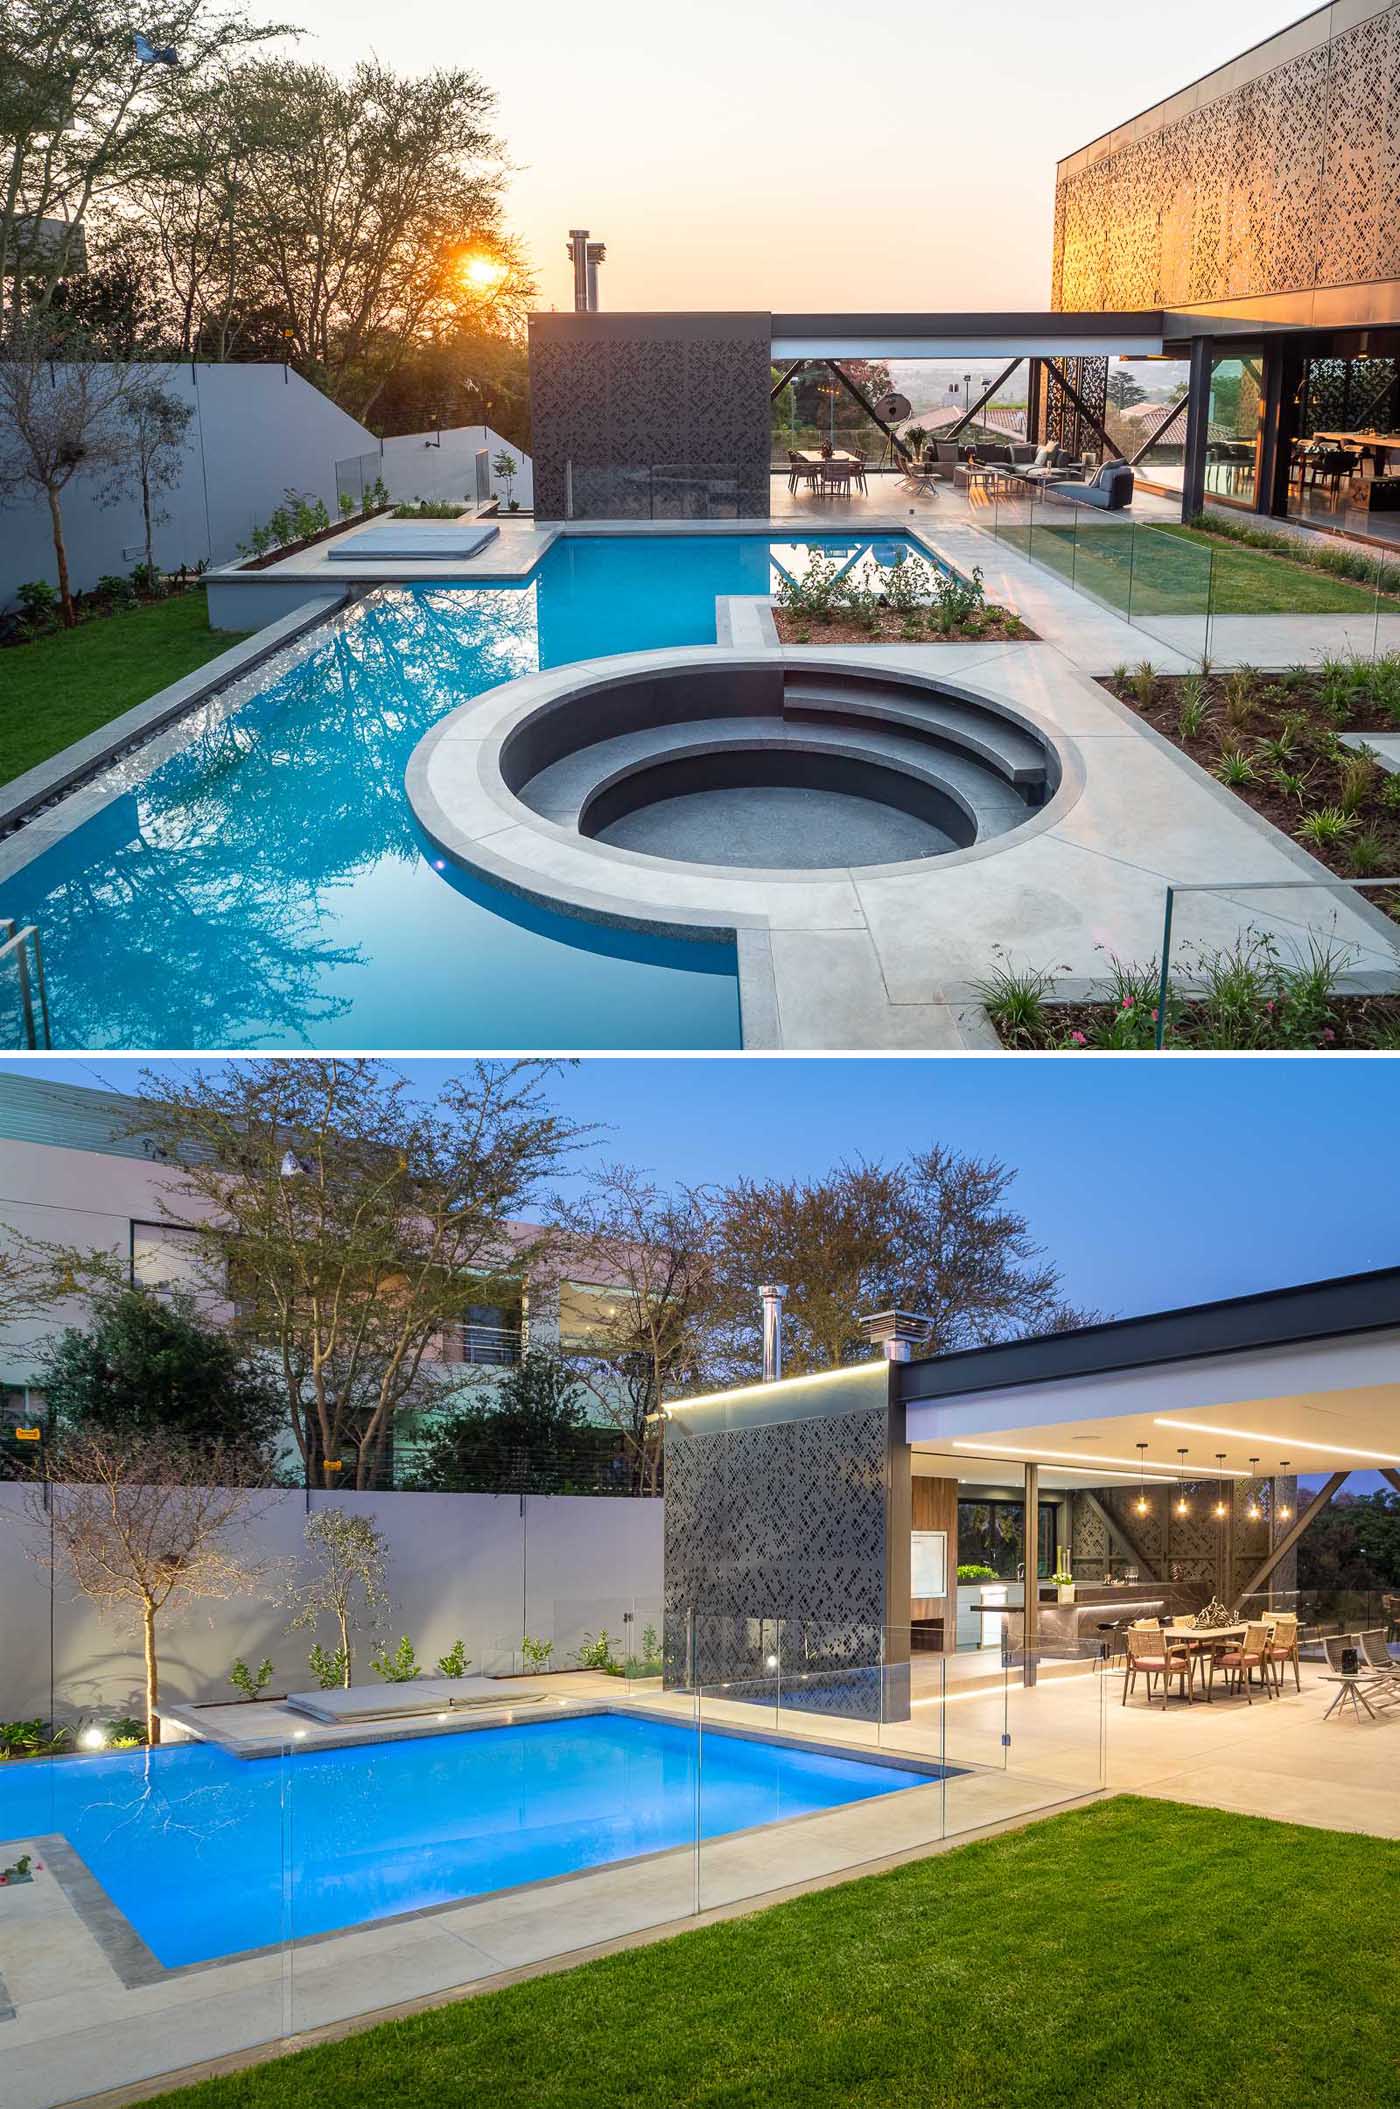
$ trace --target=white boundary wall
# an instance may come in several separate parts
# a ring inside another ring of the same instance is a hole
[[[324,501],[333,519],[336,515],[336,461],[378,452],[379,440],[299,375],[277,364],[151,365],[140,372],[193,406],[180,481],[157,500],[169,517],[154,529],[156,561],[167,570],[206,559],[213,565],[234,559],[256,523],[265,522],[288,488]],[[109,479],[78,475],[63,494],[62,509],[71,574],[76,587],[89,590],[103,574],[128,573],[145,551],[139,492],[129,492],[113,505],[100,502]],[[8,497],[0,506],[0,607],[11,604],[20,583],[40,578],[57,583],[46,503]]]
[[[392,498],[402,502],[418,498],[475,502],[475,455],[484,450],[492,462],[504,449],[520,464],[509,494],[526,511],[533,506],[532,459],[490,427],[481,424],[384,438],[382,476]],[[491,473],[491,490],[504,512],[508,503],[505,480]]]
[[[371,1513],[391,1544],[387,1581],[390,1604],[381,1632],[391,1648],[408,1633],[426,1670],[461,1637],[475,1671],[510,1670],[523,1633],[555,1641],[554,1667],[565,1668],[586,1634],[606,1627],[620,1655],[647,1623],[661,1625],[663,1502],[653,1499],[387,1493],[312,1494],[311,1505]],[[235,1698],[227,1673],[236,1656],[254,1665],[269,1655],[276,1669],[268,1694],[308,1688],[307,1655],[313,1638],[336,1644],[330,1620],[315,1634],[285,1630],[295,1604],[296,1569],[306,1558],[307,1497],[297,1490],[256,1495],[258,1514],[238,1543],[244,1552],[282,1567],[260,1596],[198,1604],[158,1626],[163,1696],[168,1703]],[[25,1488],[0,1482],[0,1720],[49,1714],[50,1576],[32,1555],[43,1539],[29,1519]],[[53,1583],[53,1692],[57,1718],[142,1711],[141,1639],[133,1628],[102,1620],[60,1569]],[[377,1683],[368,1660],[372,1641],[363,1633],[356,1643],[356,1682]]]
[[[366,456],[365,474],[381,474],[394,499],[464,497],[475,490],[475,455],[484,446],[493,459],[504,447],[522,464],[512,492],[522,508],[533,503],[530,458],[482,424],[443,431],[436,447],[437,432],[395,437],[381,443],[375,435],[289,367],[254,363],[150,364],[139,372],[193,407],[180,480],[156,499],[167,518],[156,525],[153,540],[156,561],[167,571],[205,559],[214,566],[234,561],[256,524],[264,524],[289,489],[324,502],[333,521],[337,516],[336,463]],[[115,503],[105,503],[109,477],[78,475],[63,494],[62,509],[72,583],[87,591],[105,574],[126,574],[145,554],[139,491],[129,490]],[[55,585],[57,576],[46,502],[8,496],[0,504],[0,609],[13,604],[19,584],[41,578]],[[504,484],[493,476],[492,487],[504,506]],[[359,492],[359,481],[347,472],[346,488]]]

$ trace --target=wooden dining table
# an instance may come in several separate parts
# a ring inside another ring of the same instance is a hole
[[[1320,431],[1311,436],[1315,439],[1358,454],[1363,460],[1367,453],[1375,454],[1377,473],[1385,473],[1390,453],[1400,451],[1400,434],[1392,434],[1352,431]]]
[[[1237,1645],[1242,1642],[1248,1628],[1248,1622],[1239,1622],[1224,1626],[1206,1627],[1173,1624],[1162,1627],[1164,1639],[1169,1647],[1186,1648],[1195,1653],[1209,1653],[1211,1667],[1206,1686],[1206,1698],[1208,1703],[1212,1696],[1214,1654],[1217,1648]]]

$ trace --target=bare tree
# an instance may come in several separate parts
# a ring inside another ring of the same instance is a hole
[[[586,1339],[577,1344],[569,1358],[606,1420],[621,1432],[637,1492],[655,1492],[661,1460],[659,1412],[664,1397],[698,1381],[707,1370],[715,1301],[713,1226],[709,1197],[703,1189],[681,1188],[670,1194],[633,1168],[615,1163],[595,1171],[582,1198],[555,1206],[564,1263],[583,1279],[604,1284]]]
[[[389,1549],[387,1541],[369,1517],[354,1515],[342,1508],[319,1510],[306,1521],[305,1539],[314,1561],[309,1576],[299,1576],[295,1590],[299,1607],[288,1630],[314,1630],[323,1615],[335,1618],[339,1639],[337,1660],[344,1688],[351,1686],[353,1669],[352,1635],[361,1611],[368,1612],[372,1625],[388,1602],[384,1581]]]
[[[148,572],[154,572],[153,525],[166,516],[158,506],[158,493],[178,485],[183,467],[186,434],[194,413],[193,406],[155,381],[134,380],[122,399],[122,423],[118,438],[118,475],[135,483],[142,501],[145,559]]]
[[[236,1298],[238,1330],[272,1356],[282,1378],[290,1420],[310,1484],[335,1486],[346,1455],[354,1454],[356,1488],[380,1484],[398,1417],[440,1396],[453,1373],[440,1359],[444,1338],[475,1303],[508,1301],[550,1248],[549,1234],[526,1231],[519,1221],[542,1179],[557,1169],[576,1131],[543,1098],[544,1063],[482,1063],[442,1086],[434,1103],[422,1103],[384,1062],[312,1056],[247,1062],[178,1085],[163,1077],[141,1104],[140,1127],[160,1139],[182,1171],[166,1195],[166,1214],[191,1233],[203,1255],[211,1287]]]
[[[130,382],[129,366],[71,355],[82,347],[65,345],[61,364],[51,358],[52,345],[47,327],[31,318],[17,325],[0,360],[0,496],[7,491],[44,498],[48,508],[63,623],[71,627],[76,622],[62,514],[62,496],[77,474],[108,475],[119,468],[123,457],[121,414]]]
[[[59,1452],[51,1485],[28,1492],[29,1512],[37,1533],[30,1551],[41,1564],[65,1569],[78,1589],[103,1614],[134,1625],[142,1632],[148,1741],[160,1741],[157,1623],[162,1616],[204,1600],[235,1597],[256,1590],[265,1569],[239,1555],[233,1542],[251,1520],[256,1504],[249,1459],[213,1445],[187,1446],[164,1437],[90,1430],[66,1437]]]

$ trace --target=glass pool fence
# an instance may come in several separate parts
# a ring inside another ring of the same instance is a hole
[[[6,2066],[33,2109],[421,1999],[866,1867],[1074,1801],[1103,1787],[1106,1682],[1096,1655],[1031,1658],[996,1645],[967,1658],[910,1652],[911,1632],[755,1616],[716,1621],[648,1598],[536,1592],[527,1574],[521,1617],[475,1608],[491,1594],[465,1539],[461,1559],[435,1562],[432,1619],[396,1603],[378,1627],[357,1630],[351,1690],[305,1667],[313,1629],[287,1632],[292,1602],[190,1603],[159,1618],[160,1743],[146,1745],[140,1636],[111,1629],[95,1647],[88,1612],[48,1593],[42,1568],[10,1596],[0,1701],[10,1755],[0,1769],[0,2004],[25,2025]],[[451,1694],[423,1682],[459,1640],[467,1679]],[[405,1676],[399,1635],[410,1627],[421,1675]],[[42,1541],[43,1513],[29,1501],[20,1527]],[[236,1660],[257,1696],[229,1681]]]
[[[1301,564],[1286,568],[1277,561],[1280,552],[1222,539],[1194,538],[1187,532],[1134,517],[1131,511],[1110,513],[1069,500],[1054,489],[994,473],[968,491],[974,517],[1002,542],[1187,661],[1213,660],[1220,665],[1279,663],[1281,641],[1284,661],[1316,663],[1323,653],[1337,659],[1373,659],[1400,651],[1400,564],[1336,548],[1336,571]]]

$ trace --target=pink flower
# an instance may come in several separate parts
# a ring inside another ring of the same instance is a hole
[[[1088,1043],[1085,1034],[1080,1031],[1074,1031],[1071,1036],[1072,1043],[1078,1046],[1084,1046]]]
[[[1121,1009],[1127,1010],[1132,1008],[1134,999],[1129,996],[1125,996],[1122,1000]]]
[[[1333,1029],[1329,1028],[1324,1030],[1323,1038],[1328,1041],[1334,1041],[1336,1036]]]

